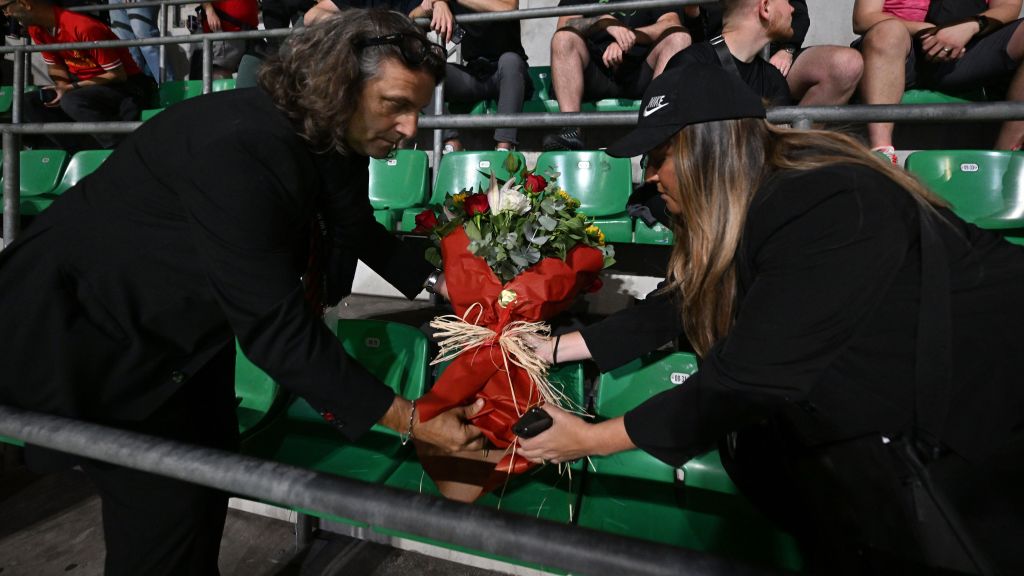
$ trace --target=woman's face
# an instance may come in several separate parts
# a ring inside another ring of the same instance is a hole
[[[652,183],[656,185],[658,191],[666,203],[666,208],[672,215],[679,215],[680,209],[678,184],[674,159],[676,138],[673,137],[648,153],[645,174],[645,182]]]

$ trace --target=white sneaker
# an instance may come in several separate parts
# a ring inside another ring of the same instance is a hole
[[[891,165],[898,167],[899,165],[899,161],[894,146],[881,146],[881,147],[872,148],[872,152],[885,157],[893,164]]]

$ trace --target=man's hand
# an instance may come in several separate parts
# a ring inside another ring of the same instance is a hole
[[[623,53],[628,52],[636,43],[636,35],[634,31],[620,24],[618,25],[611,25],[606,28],[606,32],[613,37],[616,43]],[[607,58],[607,50],[606,55]]]
[[[203,7],[205,11],[207,24],[211,31],[212,32],[222,32],[222,25],[220,19],[211,3],[204,3]]]
[[[454,19],[450,7],[446,1],[436,0],[430,0],[431,22],[431,29],[435,31],[445,44],[451,41],[454,29]]]
[[[485,439],[479,429],[470,423],[470,419],[485,405],[483,399],[478,399],[473,405],[453,408],[425,422],[420,421],[418,411],[413,428],[413,436],[417,441],[434,445],[443,453],[452,453],[467,450],[482,450],[485,446]]]
[[[794,55],[786,50],[779,50],[770,58],[769,62],[779,70],[784,77],[787,76],[792,66]]]
[[[963,57],[966,51],[965,45],[981,30],[979,25],[975,20],[947,27],[934,29],[925,33],[920,36],[922,47],[926,54],[928,59],[935,62],[940,62],[956,60]]]
[[[614,42],[608,45],[602,57],[602,62],[604,63],[605,67],[611,69],[616,67],[622,63],[623,59],[623,51],[619,44]]]
[[[65,93],[74,88],[68,83],[60,83],[60,82],[54,85],[44,87],[40,90],[53,90],[57,95],[51,100],[44,103],[44,106],[50,108],[56,108],[60,107],[60,103],[62,98]]]
[[[444,298],[445,300],[450,301],[448,289],[445,277],[442,272],[438,277],[437,281],[434,287],[434,292]]]

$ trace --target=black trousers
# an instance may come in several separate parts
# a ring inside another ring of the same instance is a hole
[[[943,503],[935,507],[931,492],[921,485],[907,461],[904,440],[869,436],[814,448],[801,447],[784,423],[769,422],[737,433],[733,441],[720,446],[723,464],[740,489],[759,509],[797,537],[811,573],[835,575],[981,574],[1024,575],[1024,555],[1018,553],[1024,534],[1024,433],[1008,438],[994,454],[981,462],[969,462],[948,451],[927,456],[927,450],[921,451],[933,487]],[[952,513],[952,520],[942,512]]]
[[[138,74],[128,78],[125,83],[97,86],[86,86],[66,92],[58,107],[46,107],[37,91],[24,94],[23,99],[24,123],[64,122],[91,122],[134,121],[139,119],[140,111],[148,107],[156,93],[156,85],[152,78],[143,74]],[[47,136],[55,145],[70,152],[93,148],[113,148],[124,138],[123,134],[98,134],[92,135],[64,134],[51,134]]]
[[[96,485],[102,500],[102,516],[107,550],[105,576],[179,576],[211,576],[219,574],[217,562],[229,495],[223,492],[123,467],[88,460],[82,467]],[[145,433],[189,443],[228,450],[238,450],[238,426],[235,414],[234,377],[234,346],[229,346],[189,382],[152,416],[142,423],[125,423],[120,426]]]

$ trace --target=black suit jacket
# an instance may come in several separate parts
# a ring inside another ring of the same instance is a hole
[[[656,396],[624,416],[627,432],[636,445],[668,463],[680,465],[727,433],[772,416],[790,423],[806,447],[877,433],[893,437],[909,432],[914,418],[914,367],[919,295],[921,291],[918,208],[909,194],[888,178],[866,167],[841,166],[780,174],[759,191],[751,204],[737,261],[739,298],[734,327],[704,356],[699,371],[681,385]],[[1024,343],[1018,333],[1024,322],[1024,250],[942,211],[950,226],[940,226],[952,277],[952,407],[938,440],[969,460],[985,458],[1024,424]]]
[[[237,337],[245,354],[283,386],[305,398],[350,438],[358,437],[384,414],[393,399],[393,392],[345,354],[336,338],[304,301],[300,276],[305,269],[311,217],[319,210],[328,223],[336,268],[352,269],[358,256],[410,297],[416,294],[431,267],[373,220],[367,194],[367,158],[314,153],[263,91],[251,88],[205,96],[172,107],[142,126],[95,172],[57,201],[17,242],[0,254],[0,331],[6,338],[0,356],[13,373],[0,384],[0,402],[79,418],[120,421],[143,420]]]

